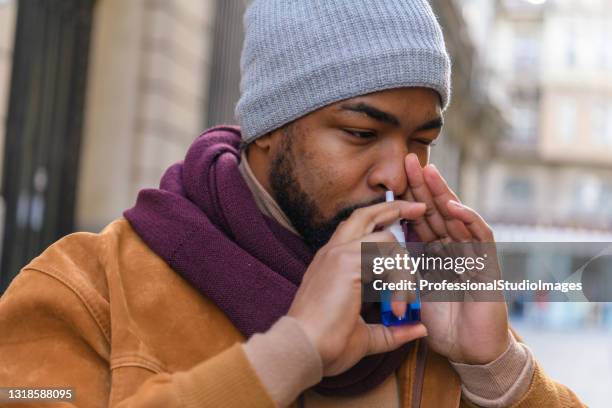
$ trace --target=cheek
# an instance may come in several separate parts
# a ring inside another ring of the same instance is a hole
[[[324,149],[311,149],[303,154],[299,162],[299,176],[302,187],[308,195],[316,200],[320,210],[325,217],[333,216],[339,210],[346,206],[346,201],[359,186],[362,182],[367,169],[362,171],[362,161],[344,147],[336,147],[334,143],[328,143]]]
[[[337,155],[327,153],[321,155],[315,159],[309,160],[305,157],[305,170],[302,174],[306,175],[305,185],[309,190],[316,194],[316,199],[327,198],[339,199],[347,196],[347,192],[356,188],[360,181],[359,165],[353,160]]]

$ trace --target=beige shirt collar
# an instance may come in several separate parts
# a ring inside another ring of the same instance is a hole
[[[257,205],[261,212],[269,216],[278,222],[283,226],[297,235],[300,235],[292,225],[288,218],[273,198],[259,182],[253,173],[248,163],[246,151],[241,152],[241,160],[239,166],[239,170],[247,185],[251,191]]]

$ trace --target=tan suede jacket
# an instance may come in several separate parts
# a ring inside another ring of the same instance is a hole
[[[249,362],[241,345],[244,339],[219,308],[189,285],[143,243],[124,218],[112,223],[99,234],[85,233],[72,234],[55,243],[23,269],[0,299],[0,387],[72,387],[75,391],[75,400],[61,405],[44,403],[18,406],[136,407],[273,407],[274,403]],[[461,386],[457,375],[445,358],[432,352],[423,353],[424,347],[419,343],[398,371],[401,406],[442,408],[473,406],[461,397]],[[582,405],[571,391],[548,378],[537,364],[529,390],[514,407],[577,407]]]

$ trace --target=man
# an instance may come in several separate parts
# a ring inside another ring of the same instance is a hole
[[[241,98],[235,111],[242,128],[224,126],[211,129],[194,142],[183,161],[167,169],[158,189],[142,190],[135,206],[99,234],[74,233],[54,244],[22,270],[0,302],[0,385],[15,387],[72,387],[75,393],[74,406],[153,407],[260,407],[275,406],[336,407],[582,406],[573,393],[547,377],[524,345],[509,330],[505,303],[423,303],[422,324],[386,328],[378,323],[376,309],[361,307],[360,242],[394,242],[394,236],[381,228],[400,219],[413,220],[414,231],[424,242],[492,242],[492,231],[476,212],[462,205],[433,165],[427,165],[430,149],[443,125],[442,113],[450,99],[450,63],[439,26],[426,0],[255,0],[245,15],[246,38],[242,58]],[[394,203],[382,202],[388,189],[398,198]],[[395,309],[399,315],[407,305],[396,302]]]

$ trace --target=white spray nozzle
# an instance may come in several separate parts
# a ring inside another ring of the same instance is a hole
[[[392,232],[396,239],[399,243],[405,243],[405,238],[404,234],[403,229],[399,221],[396,221],[387,228]],[[394,200],[394,192],[390,190],[386,191],[385,196],[386,202],[393,202]]]
[[[387,190],[385,194],[386,202],[393,202],[394,200],[394,192],[390,190]]]

